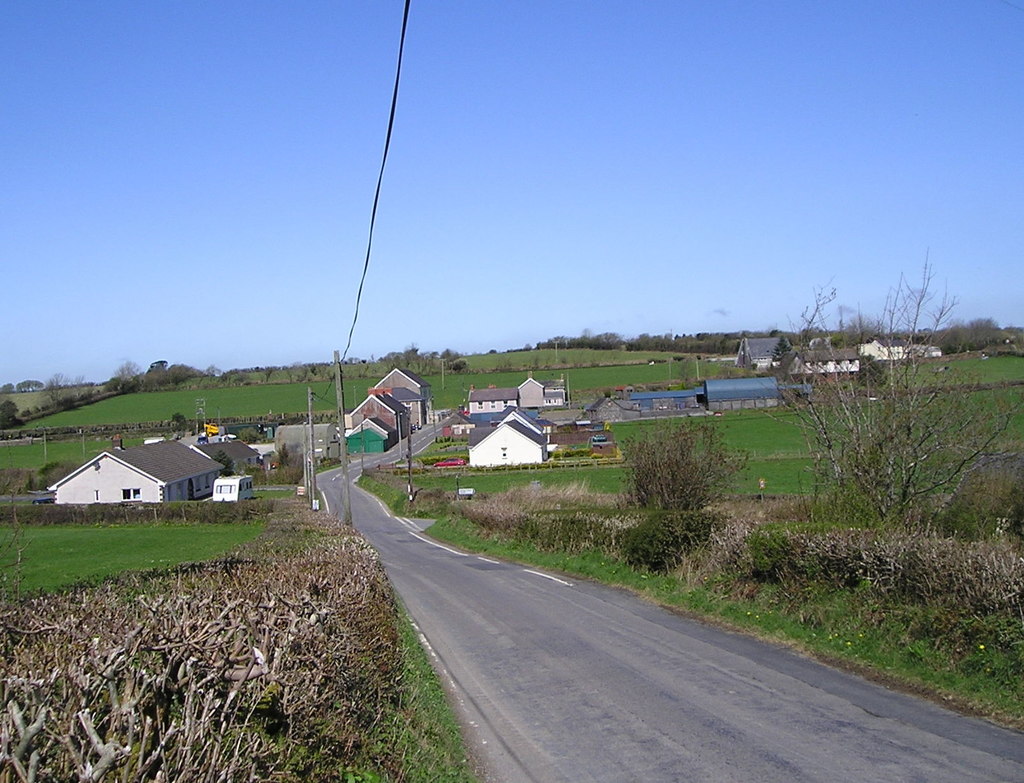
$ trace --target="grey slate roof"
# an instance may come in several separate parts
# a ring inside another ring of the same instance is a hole
[[[405,387],[396,386],[391,388],[390,395],[395,399],[403,403],[423,401],[424,396],[412,390]]]
[[[160,481],[172,482],[207,473],[213,470],[219,471],[221,466],[213,460],[176,441],[162,441],[162,442],[106,452],[105,453],[130,465],[140,471]],[[228,444],[214,444],[219,446]]]
[[[213,460],[218,452],[222,452],[234,462],[245,462],[259,458],[259,452],[237,439],[216,443],[197,444],[194,448]]]
[[[370,399],[375,399],[380,400],[383,405],[397,414],[403,414],[406,410],[405,406],[389,393],[376,393],[368,396],[357,408],[360,407]]]
[[[485,389],[474,389],[469,391],[469,400],[474,402],[495,401],[500,401],[512,399],[518,399],[519,388],[489,388]]]
[[[780,337],[768,337],[764,338],[745,338],[746,340],[748,351],[752,359],[765,358],[771,357],[775,349],[779,342]]]
[[[393,368],[381,381],[378,386],[382,385],[383,383],[392,373],[397,372],[405,376],[415,383],[421,388],[429,388],[431,385],[415,373],[407,369]]]
[[[472,448],[503,427],[508,427],[521,434],[539,445],[547,445],[547,436],[542,433],[538,433],[520,422],[513,419],[502,423],[496,427],[478,427],[470,431],[469,438],[469,444]]]
[[[687,389],[685,390],[659,391],[653,392],[634,392],[630,394],[630,401],[665,399],[684,399],[694,397],[698,394],[696,389]]]

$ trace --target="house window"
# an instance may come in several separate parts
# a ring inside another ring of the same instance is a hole
[[[140,499],[141,495],[141,489],[137,488],[126,488],[122,490],[122,500],[136,500]]]

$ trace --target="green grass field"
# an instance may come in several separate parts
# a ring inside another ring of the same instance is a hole
[[[262,524],[232,524],[226,525],[71,527],[26,527],[21,530],[23,549],[21,572],[21,589],[27,591],[51,591],[77,582],[98,580],[123,571],[164,568],[186,562],[204,560],[218,556],[256,537],[262,530]],[[0,530],[0,542],[9,541],[10,528]]]
[[[544,487],[562,486],[575,483],[585,483],[596,493],[616,493],[622,489],[622,469],[620,465],[610,466],[549,468],[532,470],[498,471],[482,471],[476,472],[465,469],[458,471],[454,469],[435,469],[414,475],[414,486],[426,488],[440,488],[454,495],[457,487],[471,487],[478,492],[487,493],[500,492],[514,486],[527,485],[536,480]]]
[[[18,468],[37,469],[48,463],[61,462],[81,463],[111,448],[111,440],[104,438],[99,439],[93,438],[66,440],[48,440],[44,447],[41,437],[37,437],[32,444],[19,444],[0,440],[0,468]],[[131,439],[125,438],[123,446],[127,447],[142,444],[142,438]]]
[[[698,364],[691,358],[684,361],[668,361],[674,354],[586,351],[560,351],[559,362],[580,364],[614,361],[642,362],[628,364],[546,369],[555,352],[548,350],[467,357],[471,367],[488,372],[440,375],[435,373],[424,377],[431,384],[436,409],[454,408],[465,404],[471,386],[517,387],[527,376],[528,370],[501,370],[502,362],[534,366],[533,375],[539,379],[564,377],[574,406],[581,408],[599,394],[623,385],[668,384],[693,388],[698,382]],[[310,383],[276,383],[247,386],[141,393],[121,396],[34,421],[29,429],[44,427],[87,427],[91,425],[167,421],[177,412],[191,420],[195,414],[197,399],[203,399],[207,419],[303,413],[306,409],[306,389],[311,385],[316,395],[314,407],[318,412],[335,409],[334,387],[326,378]],[[1024,380],[1024,357],[994,357],[985,361],[979,358],[951,359],[943,364],[983,383]],[[346,406],[350,408],[364,400],[367,387],[377,380],[364,377],[346,380]],[[739,372],[727,363],[701,361],[699,365],[700,379]]]
[[[315,400],[314,409],[320,411],[334,410],[336,406],[334,391],[329,382],[321,381],[315,383],[274,384],[197,390],[136,393],[107,399],[75,410],[62,412],[32,422],[30,429],[42,427],[87,427],[91,425],[167,421],[176,413],[181,413],[188,421],[194,419],[198,399],[203,399],[206,419],[215,422],[218,416],[235,417],[261,416],[285,413],[305,413],[307,405],[306,398],[307,386],[311,386],[319,397]]]

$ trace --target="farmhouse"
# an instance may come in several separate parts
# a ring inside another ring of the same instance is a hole
[[[548,380],[544,381],[538,381],[531,376],[518,386],[518,403],[520,407],[537,409],[541,408],[562,407],[566,405],[566,392],[563,381]]]
[[[745,337],[741,339],[735,363],[736,366],[753,370],[764,370],[770,368],[775,360],[775,351],[779,344],[779,337],[753,338]]]
[[[800,375],[849,376],[860,371],[860,355],[856,349],[822,349],[799,351],[792,355],[789,367],[790,374]]]
[[[469,393],[468,410],[470,417],[476,420],[476,416],[483,414],[499,414],[509,407],[517,407],[519,403],[519,388],[499,388],[491,386],[484,389],[471,388]]]
[[[538,464],[544,462],[547,456],[547,437],[535,427],[529,426],[521,420],[517,418],[502,423],[495,427],[478,427],[470,432],[469,447],[469,465],[477,467],[487,467],[507,465]]]
[[[163,441],[156,443],[125,449],[111,449],[95,457],[49,488],[55,495],[55,502],[59,504],[76,504],[142,502],[154,503],[201,499],[211,495],[214,483],[223,465],[176,441]]]
[[[371,395],[382,391],[389,394],[403,404],[409,412],[410,422],[414,427],[421,427],[432,421],[433,415],[431,385],[412,371],[394,368],[369,391]]]
[[[372,388],[369,396],[352,411],[351,420],[354,427],[367,418],[376,418],[388,427],[399,431],[399,438],[407,436],[409,410],[404,405],[390,394],[379,388]]]

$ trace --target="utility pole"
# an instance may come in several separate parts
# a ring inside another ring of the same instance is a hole
[[[345,423],[343,381],[339,351],[334,350],[336,398],[338,418],[339,444],[339,458],[341,462],[343,477],[342,499],[343,503],[343,512],[342,519],[345,524],[349,525],[353,524],[351,508],[349,476],[349,459],[345,434]]]
[[[402,436],[402,424],[404,419],[405,421],[407,436],[407,493],[408,500],[411,504],[413,497],[412,474],[412,433],[411,420],[408,411],[404,409],[396,413],[396,419],[399,440],[398,445],[400,455]]]
[[[311,509],[315,511],[319,510],[319,505],[317,497],[315,450],[315,429],[313,419],[313,390],[308,385],[307,390],[307,400],[309,427],[309,448],[308,455],[309,465],[310,505]]]

